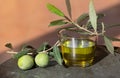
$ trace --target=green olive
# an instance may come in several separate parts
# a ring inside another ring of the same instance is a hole
[[[38,53],[35,58],[35,63],[40,67],[46,67],[48,65],[49,61],[49,57],[47,53],[43,52],[39,53]]]
[[[19,58],[17,64],[18,62],[18,67],[23,70],[26,70],[32,68],[34,64],[34,60],[32,56],[28,55],[24,55]]]

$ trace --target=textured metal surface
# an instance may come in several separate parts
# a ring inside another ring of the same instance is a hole
[[[98,47],[96,53],[96,59],[94,65],[91,66],[86,68],[76,67],[70,67],[66,68],[63,66],[58,65],[56,64],[52,66],[47,66],[49,67],[43,68],[38,67],[25,71],[23,71],[18,68],[16,64],[16,60],[12,59],[9,60],[0,65],[0,78],[120,78],[120,54],[116,54],[116,56],[106,53],[105,49],[103,48],[105,47]]]

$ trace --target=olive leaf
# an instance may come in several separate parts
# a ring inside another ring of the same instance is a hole
[[[76,29],[78,27],[71,25],[73,26],[67,26],[57,29],[59,31],[64,29],[66,30],[69,29],[67,30],[72,29]]]
[[[114,24],[112,25],[106,25],[105,29],[106,29],[114,27],[120,27],[120,24]]]
[[[4,45],[6,46],[6,47],[10,49],[13,49],[13,47],[11,43],[8,43]]]
[[[88,13],[84,13],[77,18],[77,23],[80,23],[85,20],[89,17],[89,14]],[[101,13],[97,14],[97,16],[98,18],[96,19],[100,19],[103,18],[105,15]]]
[[[22,56],[27,54],[28,53],[36,51],[35,50],[32,46],[28,45],[24,45],[20,51],[16,54],[13,56],[13,58],[18,59]]]
[[[50,22],[49,26],[57,26],[67,24],[69,22],[65,22],[64,19],[59,19],[61,20],[57,20]]]
[[[97,17],[94,7],[93,0],[90,0],[89,7],[89,18],[93,28],[94,28],[95,32],[97,31]]]
[[[21,49],[22,50],[26,49],[35,50],[35,48],[34,47],[30,45],[24,44]]]
[[[112,44],[112,40],[108,38],[108,37],[104,35],[103,38],[104,36],[104,40],[106,47],[111,54],[114,54],[114,48]]]
[[[54,58],[54,52],[48,52],[49,57],[50,56],[53,56]]]
[[[24,50],[22,51],[21,51],[14,55],[13,58],[18,59],[22,56],[27,54],[29,51],[28,50]]]
[[[63,60],[62,59],[60,51],[58,47],[56,46],[54,46],[53,49],[54,54],[54,58],[57,62],[58,64],[62,65]]]
[[[97,15],[97,19],[101,19],[101,18],[105,17],[105,14],[100,13],[98,14]]]
[[[89,15],[86,13],[85,13],[81,15],[77,18],[77,23],[81,23],[83,21],[87,18],[88,18]]]
[[[39,46],[37,50],[37,52],[40,52],[45,50],[48,44],[49,43],[45,42]]]
[[[105,36],[108,38],[113,41],[120,41],[120,39],[109,36]]]
[[[64,13],[56,7],[53,5],[49,3],[47,5],[48,10],[53,13],[59,16],[64,17]]]
[[[68,13],[70,17],[71,18],[72,18],[71,9],[71,7],[70,0],[64,0],[66,1],[66,5]]]

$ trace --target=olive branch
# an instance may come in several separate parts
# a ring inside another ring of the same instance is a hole
[[[62,11],[52,4],[48,3],[47,6],[47,7],[50,12],[55,14],[63,18],[64,19],[53,20],[55,21],[50,22],[49,26],[64,26],[66,24],[72,24],[74,29],[75,27],[76,29],[76,31],[80,31],[80,33],[82,29],[83,30],[82,32],[83,34],[83,31],[89,35],[93,35],[98,37],[99,36],[103,38],[107,49],[111,54],[114,54],[114,48],[112,44],[112,41],[120,41],[120,39],[114,38],[110,36],[106,35],[106,33],[105,33],[108,28],[111,27],[109,28],[113,27],[120,26],[118,23],[117,25],[105,26],[106,25],[102,22],[98,22],[99,19],[105,16],[104,14],[97,14],[95,9],[94,6],[93,0],[90,0],[89,5],[89,13],[85,14],[83,14],[77,18],[77,22],[72,19],[71,8],[70,0],[65,0],[68,13],[69,16],[66,16]],[[80,23],[81,23],[81,22],[86,20],[87,19],[88,19],[87,22],[82,25],[77,24]],[[69,27],[66,28],[69,29]]]
[[[65,0],[66,5],[68,13],[69,16],[65,15],[62,11],[52,4],[48,3],[47,6],[47,7],[50,12],[55,14],[61,17],[62,17],[62,19],[58,19],[51,22],[50,22],[49,26],[60,26],[64,27],[62,29],[70,30],[74,30],[74,31],[86,34],[93,36],[97,36],[97,38],[102,37],[104,39],[105,45],[107,49],[111,54],[115,54],[113,44],[112,46],[112,41],[120,41],[120,39],[119,39],[106,35],[106,30],[110,28],[120,26],[120,24],[106,25],[102,22],[99,22],[99,19],[103,18],[106,15],[102,14],[97,14],[95,10],[93,0],[90,0],[89,5],[89,13],[85,13],[79,16],[75,21],[72,19],[72,15],[71,10],[72,12],[70,0]],[[20,51],[19,52],[15,52],[13,49],[13,47],[11,43],[6,43],[8,44],[4,45],[12,50],[6,52],[9,53],[14,54],[14,58],[18,59],[22,56],[26,54],[29,54],[35,56],[37,52],[38,53],[41,52],[45,52],[49,54],[49,55],[54,57],[54,58],[58,64],[62,65],[62,61],[63,62],[60,52],[61,53],[59,49],[60,42],[59,40],[52,46],[53,47],[49,46],[49,44],[45,42],[38,47],[38,49],[36,49],[30,45],[24,45]],[[68,27],[64,26],[67,24],[72,24],[72,27]],[[85,23],[84,24],[80,24],[83,22],[85,21]],[[61,28],[60,29],[61,31]]]

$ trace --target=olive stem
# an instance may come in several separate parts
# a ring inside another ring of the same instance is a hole
[[[18,54],[18,52],[16,52],[12,50],[13,51],[8,51],[5,53],[14,54]],[[26,53],[29,54],[33,54],[31,53]]]
[[[71,20],[73,19],[71,19],[66,16],[63,17],[67,20],[68,20],[69,23],[71,23],[80,29],[85,31],[89,33],[91,35],[99,35],[96,31],[94,32],[91,31],[83,27],[82,27],[73,21]]]
[[[48,49],[43,51],[43,52],[47,52],[51,50],[51,48],[52,50],[54,46],[59,46],[60,44],[59,45],[60,41],[58,40],[52,47]]]

